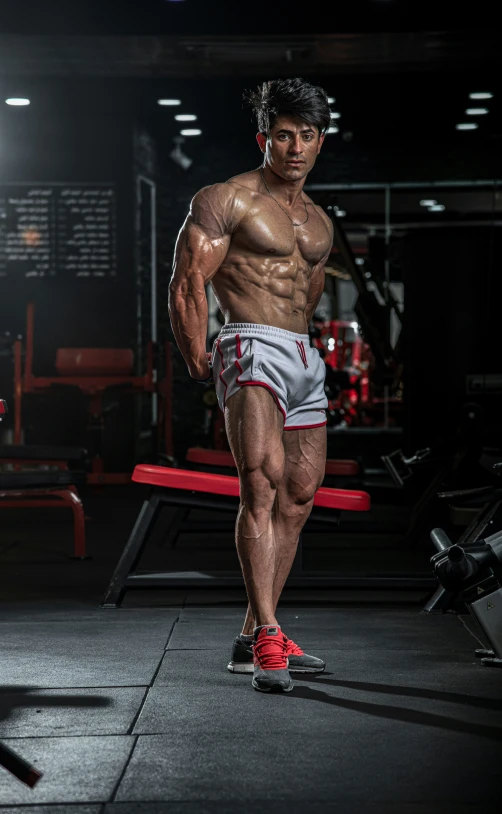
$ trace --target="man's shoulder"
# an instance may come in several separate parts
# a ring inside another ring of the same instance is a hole
[[[252,190],[245,182],[246,176],[251,174],[246,173],[240,176],[236,176],[224,182],[218,182],[200,189],[194,197],[193,202],[196,206],[202,204],[227,204],[233,200],[244,201],[248,199]]]
[[[332,220],[322,207],[314,203],[314,202],[309,196],[304,193],[306,200],[307,204],[313,207],[316,211],[321,217],[326,225],[329,231],[332,232],[333,228]]]

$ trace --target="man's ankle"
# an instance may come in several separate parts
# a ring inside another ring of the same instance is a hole
[[[253,632],[258,628],[265,627],[269,627],[271,626],[276,627],[280,627],[279,623],[275,620],[271,621],[262,621],[256,620],[256,625]]]

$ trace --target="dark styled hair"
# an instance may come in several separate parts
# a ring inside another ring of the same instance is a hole
[[[288,78],[265,81],[254,91],[249,91],[244,94],[244,99],[252,108],[256,117],[259,131],[268,135],[275,122],[280,115],[292,115],[299,118],[308,124],[317,127],[321,135],[329,127],[331,120],[327,94],[321,87],[313,85],[301,78]]]

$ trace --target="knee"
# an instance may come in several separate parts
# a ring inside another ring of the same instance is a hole
[[[301,476],[296,478],[289,478],[286,487],[285,491],[287,498],[283,510],[292,515],[302,514],[311,510],[316,492],[322,482],[317,479],[303,478]]]
[[[240,473],[241,495],[241,503],[252,509],[270,511],[274,503],[278,487],[284,477],[284,459],[279,456],[269,456],[256,468],[245,467]]]

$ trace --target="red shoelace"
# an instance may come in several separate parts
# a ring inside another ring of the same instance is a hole
[[[286,655],[288,656],[292,655],[299,656],[303,656],[304,652],[295,642],[288,638],[284,635],[286,647]]]
[[[280,634],[277,636],[269,636],[265,628],[259,635],[257,640],[253,646],[254,662],[258,665],[261,670],[287,670],[287,659],[285,647],[285,636]]]

